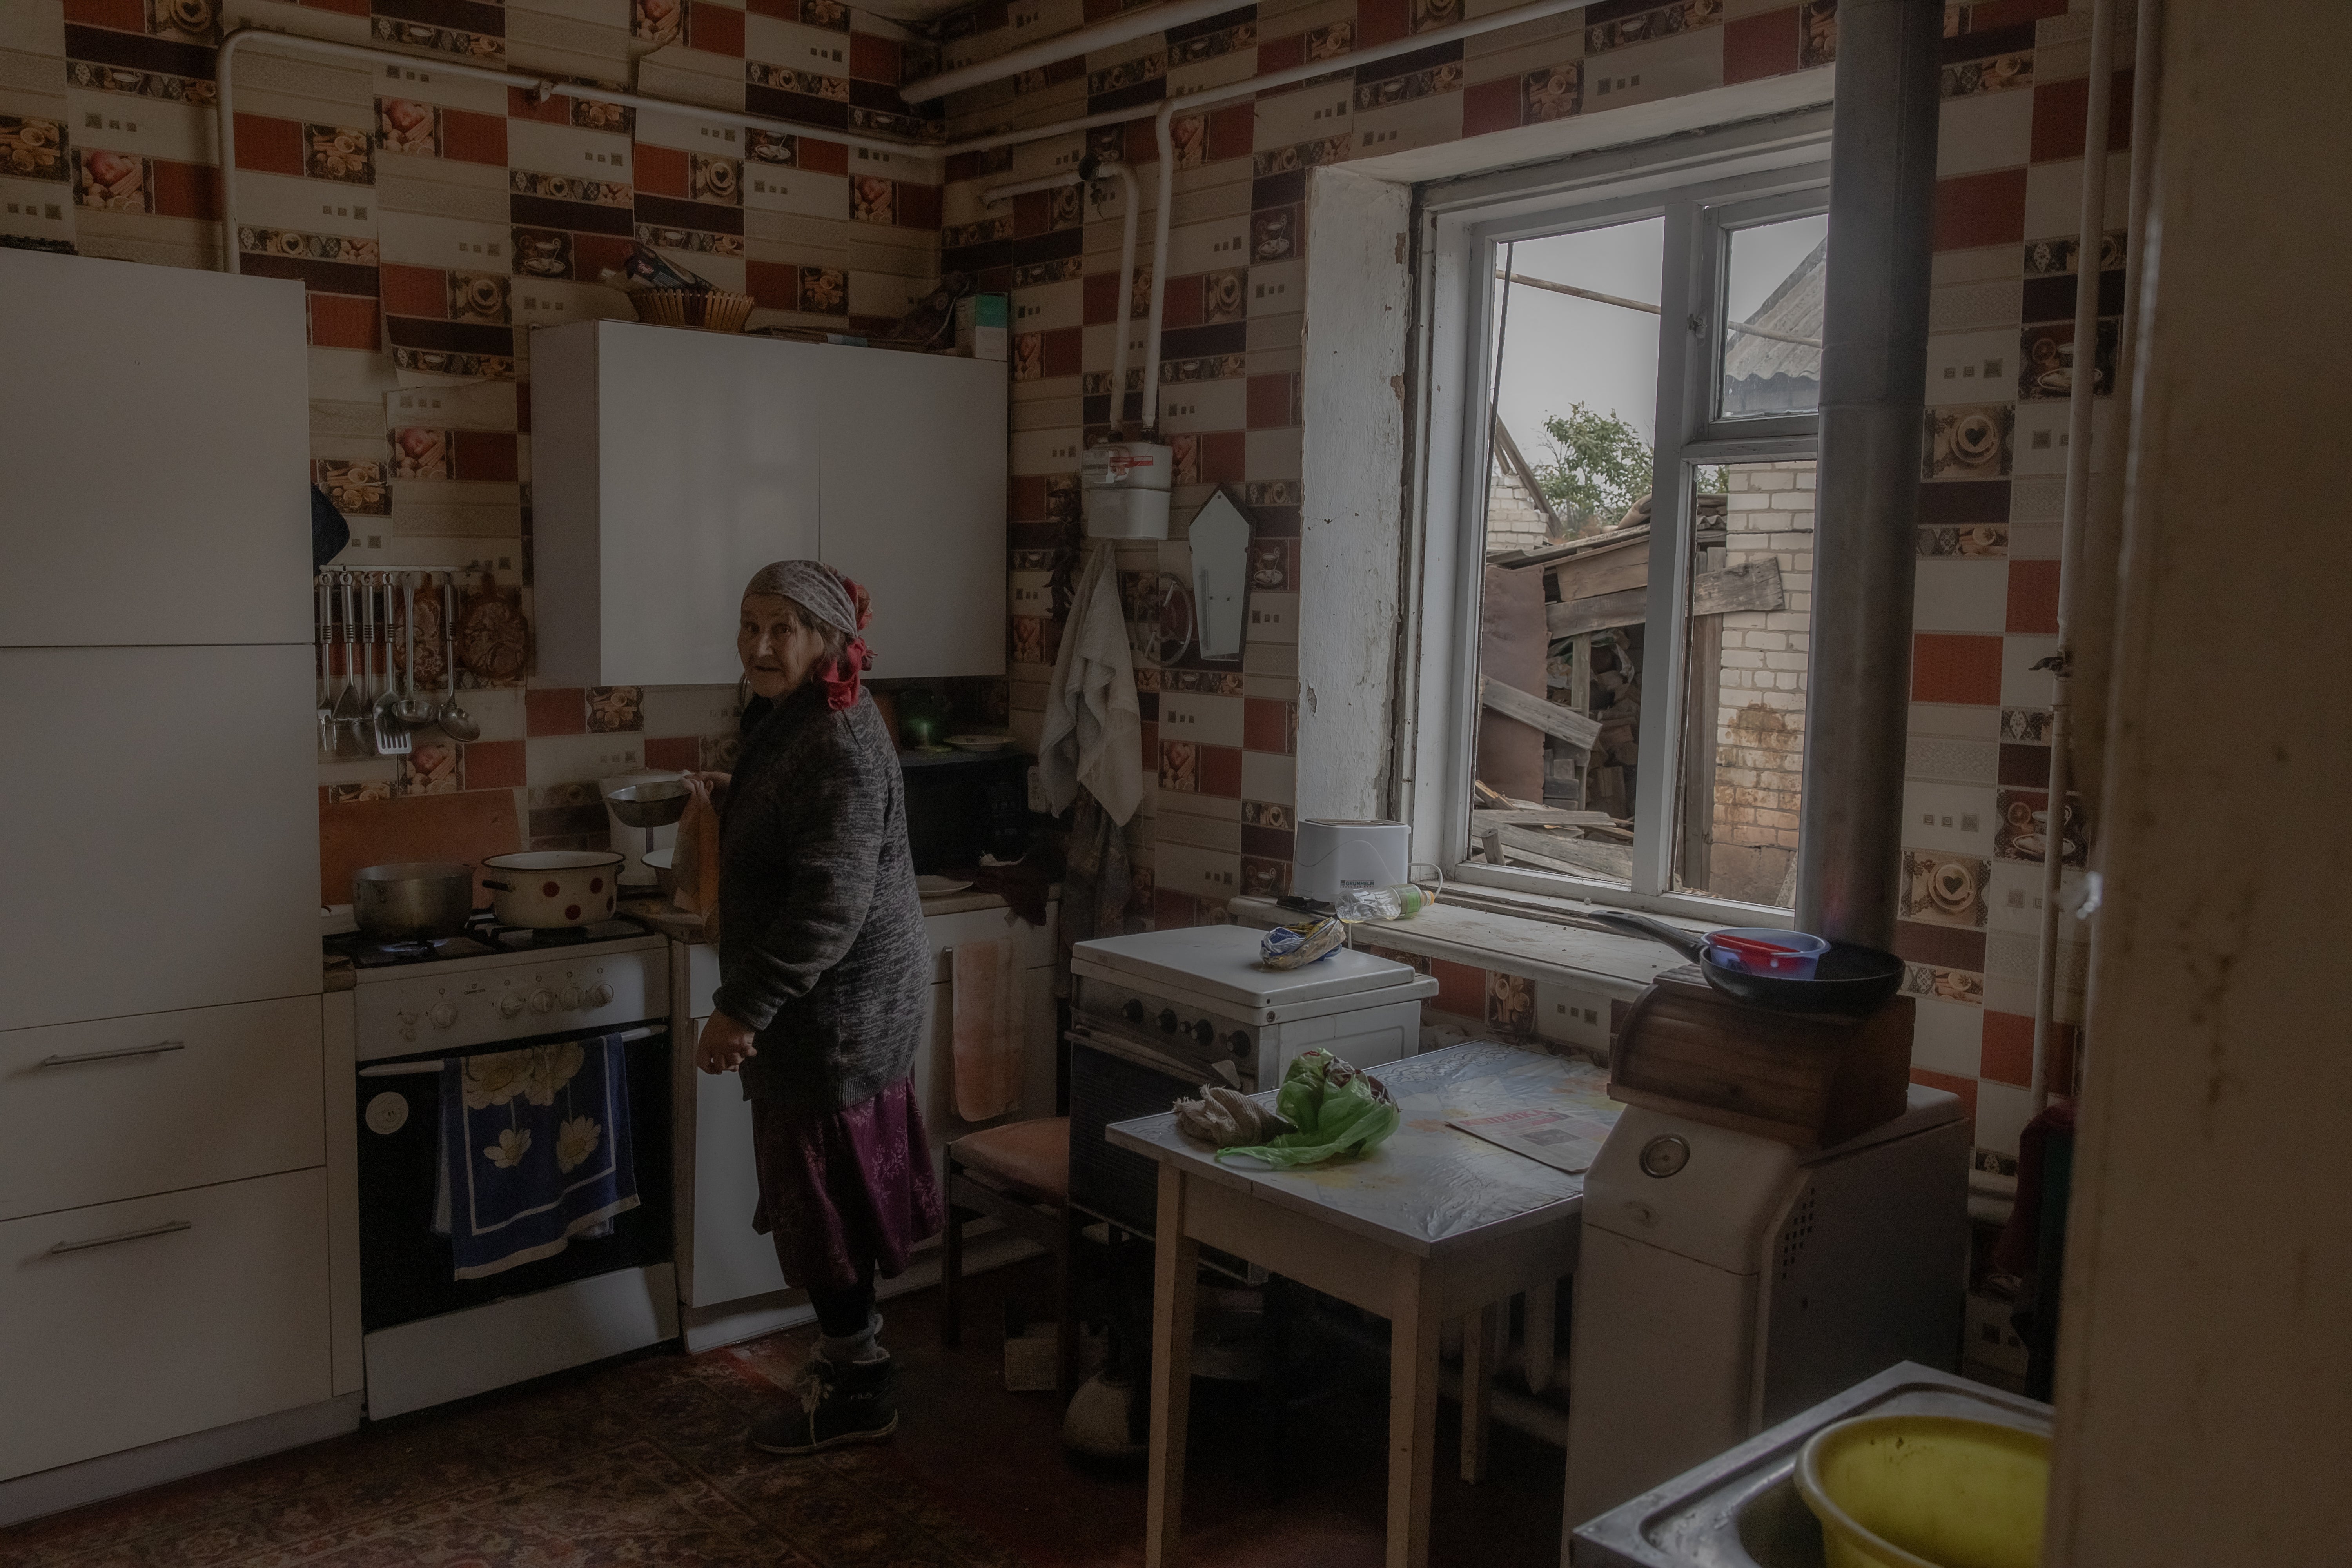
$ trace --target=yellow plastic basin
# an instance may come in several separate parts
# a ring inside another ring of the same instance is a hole
[[[1937,1415],[1863,1416],[1827,1426],[1813,1436],[1801,1453],[1795,1478],[1801,1496],[1822,1527],[1827,1568],[2039,1568],[2048,1484],[2050,1443],[2041,1435],[1993,1423]]]

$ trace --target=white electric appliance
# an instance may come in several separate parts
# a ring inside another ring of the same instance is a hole
[[[1149,1234],[1158,1177],[1153,1162],[1107,1143],[1102,1130],[1111,1122],[1166,1110],[1172,1100],[1217,1081],[1251,1093],[1277,1085],[1292,1059],[1308,1049],[1327,1049],[1359,1067],[1370,1067],[1414,1054],[1419,1043],[1421,1002],[1436,994],[1436,982],[1402,963],[1344,949],[1295,970],[1267,970],[1257,962],[1263,931],[1235,925],[1209,925],[1078,942],[1072,951],[1073,994],[1070,1031],[1071,1192],[1076,1206],[1139,1232]]]
[[[430,942],[384,943],[356,936],[329,939],[329,951],[353,960],[361,1316],[368,1415],[378,1419],[524,1381],[667,1340],[678,1332],[672,1231],[669,973],[666,940],[623,921],[557,933],[476,922],[465,935]],[[443,1063],[472,1054],[618,1036],[625,1048],[633,1163],[640,1204],[594,1232],[575,1236],[562,1251],[478,1280],[453,1278],[448,1238],[434,1232]]]
[[[1301,898],[1335,905],[1343,892],[1399,885],[1408,880],[1411,828],[1405,823],[1373,820],[1301,819],[1297,829],[1294,892]]]
[[[1901,1360],[1956,1370],[1964,1308],[1969,1126],[1955,1095],[1914,1085],[1905,1114],[1832,1149],[1811,1151],[1638,1107],[1625,1110],[1585,1180],[1580,1254],[1575,1281],[1566,1520],[1572,1528]]]

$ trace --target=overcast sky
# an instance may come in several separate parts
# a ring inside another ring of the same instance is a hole
[[[1649,439],[1654,436],[1658,318],[1654,315],[1525,287],[1509,289],[1507,340],[1497,399],[1504,421],[1531,462],[1545,462],[1549,453],[1541,421],[1580,402],[1597,412],[1617,412]],[[1659,298],[1664,220],[1647,220],[1517,244],[1510,266],[1517,273],[1653,303]],[[1812,216],[1738,232],[1727,301],[1733,320],[1746,320],[1819,242],[1826,231],[1826,217]]]

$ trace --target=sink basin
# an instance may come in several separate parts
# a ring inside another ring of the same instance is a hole
[[[1822,1529],[1798,1492],[1794,1479],[1798,1455],[1812,1434],[1836,1422],[1862,1415],[1939,1415],[1995,1422],[2048,1435],[2052,1410],[2045,1405],[1915,1363],[1904,1362],[1575,1529],[1570,1544],[1571,1568],[1826,1568]]]

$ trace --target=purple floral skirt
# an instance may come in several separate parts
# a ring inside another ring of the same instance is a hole
[[[903,1270],[915,1246],[941,1230],[946,1211],[934,1173],[925,1123],[909,1079],[900,1080],[863,1102],[834,1112],[809,1113],[755,1097],[751,1102],[754,1150],[761,1194],[754,1228],[771,1237],[788,1286],[830,1289],[851,1289],[868,1275],[896,1276]]]

